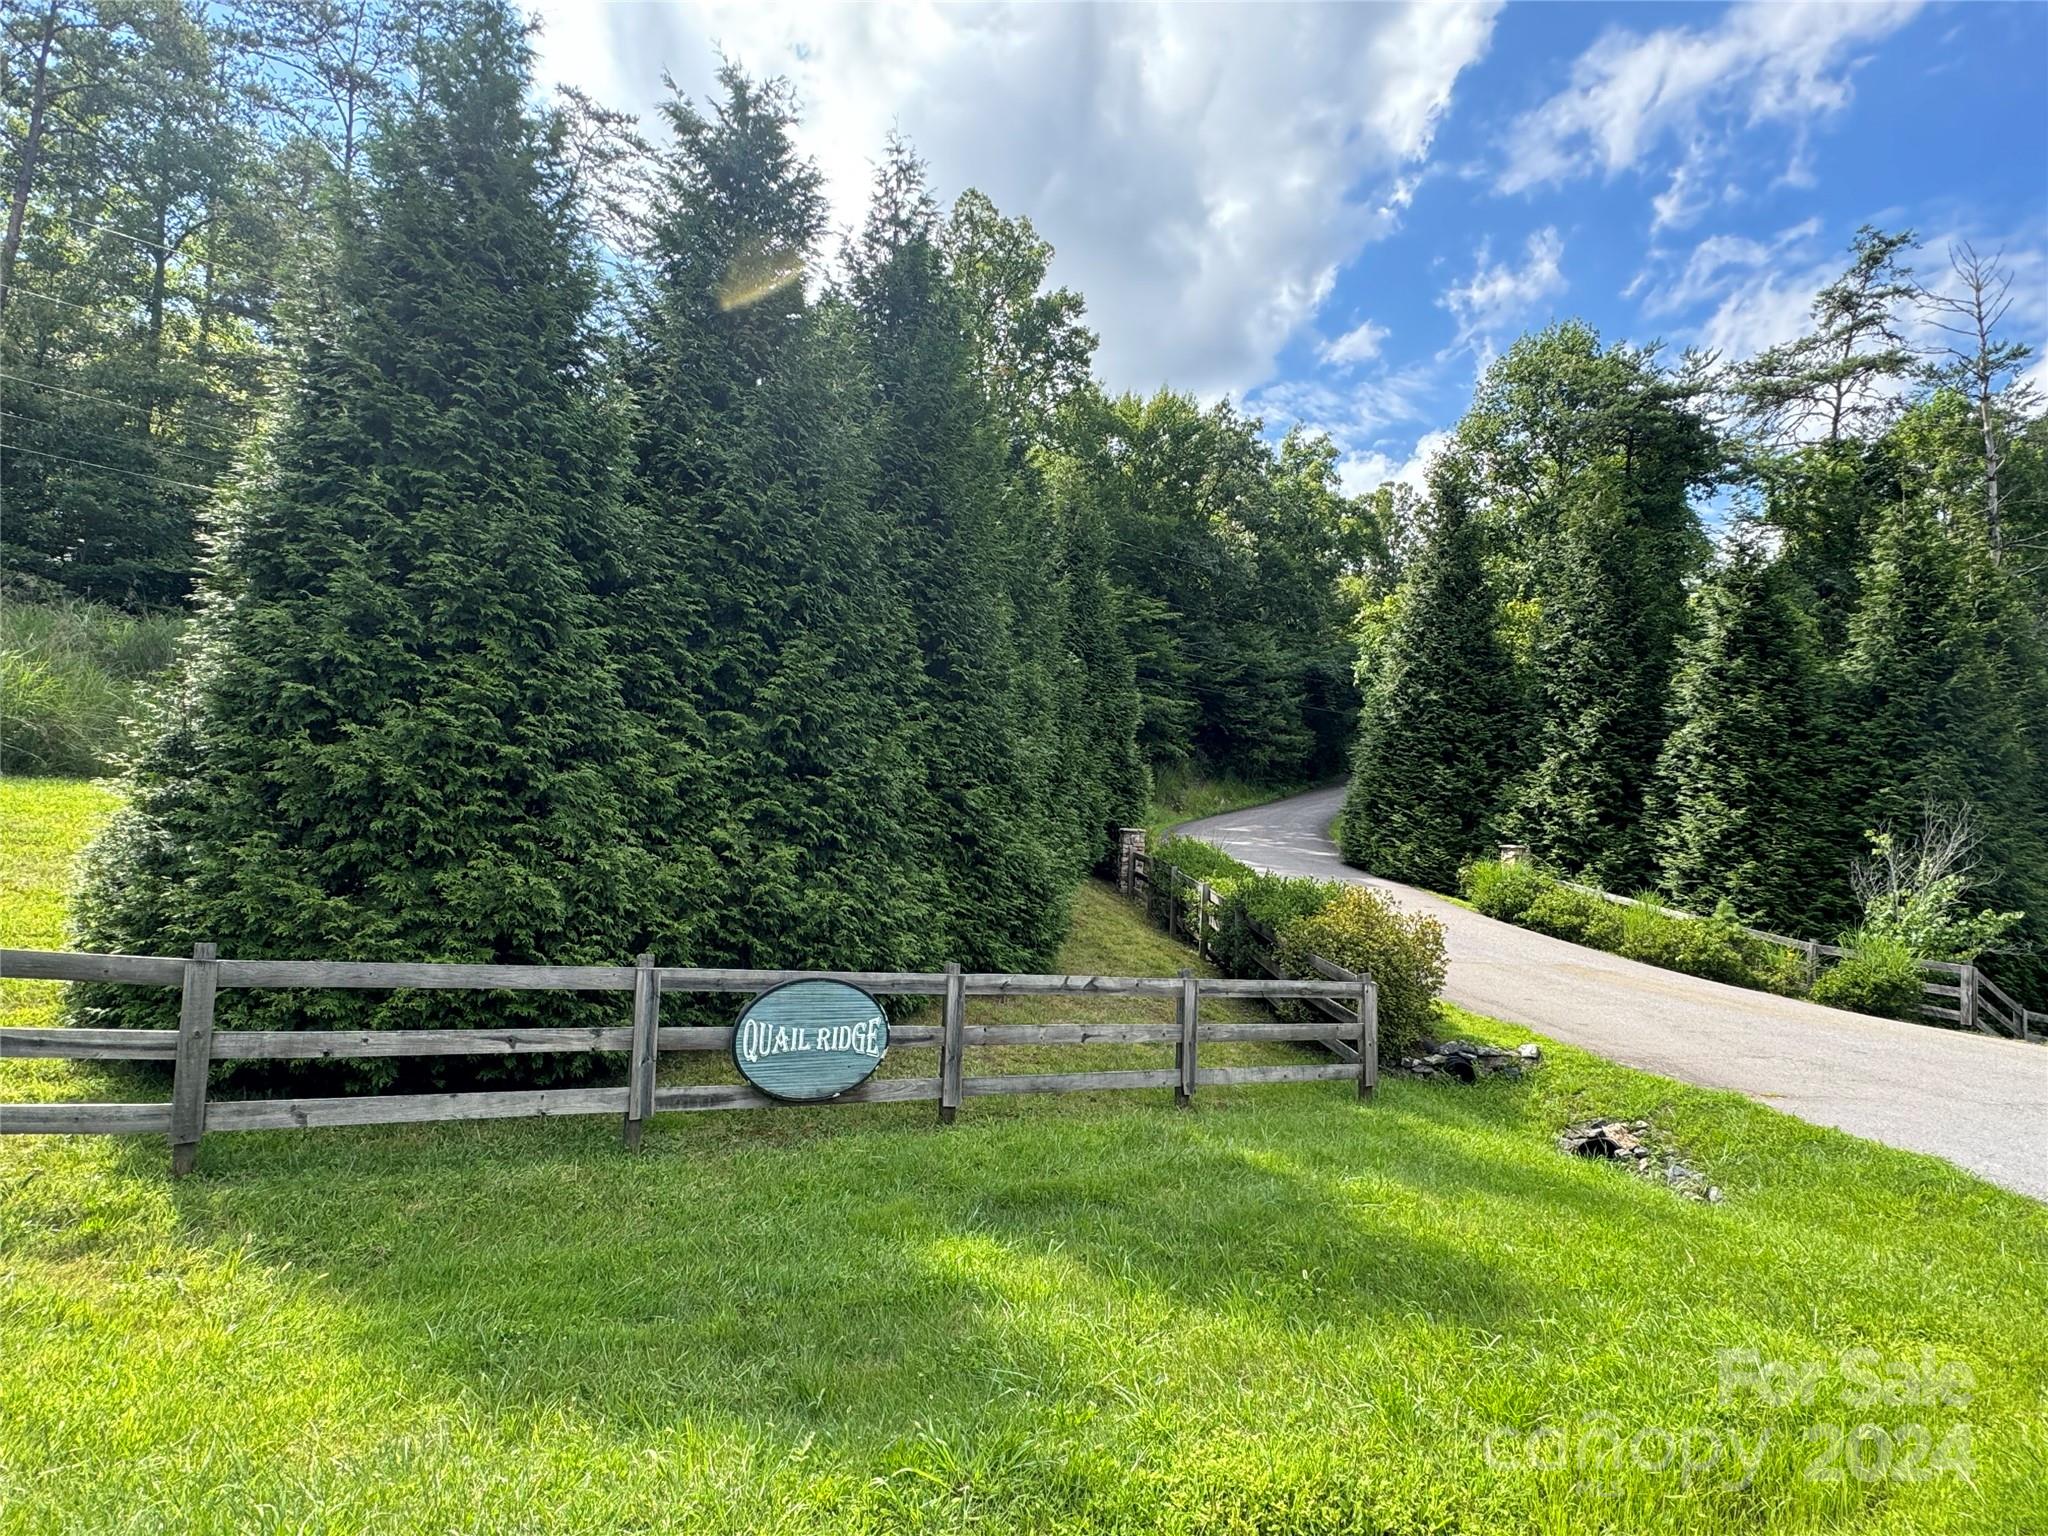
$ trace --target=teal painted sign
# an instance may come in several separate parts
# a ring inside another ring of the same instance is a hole
[[[864,1082],[875,1071],[888,1047],[888,1021],[878,1001],[857,986],[830,979],[804,979],[779,985],[756,996],[741,1014],[733,1035],[733,1058],[743,1076],[758,1089],[775,1098],[795,1102],[815,1102],[832,1099]]]

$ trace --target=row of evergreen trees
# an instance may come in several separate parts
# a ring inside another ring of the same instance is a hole
[[[826,212],[817,171],[792,150],[787,94],[727,70],[713,108],[672,99],[642,261],[608,324],[586,190],[570,175],[561,119],[531,107],[524,30],[504,6],[473,4],[419,48],[417,91],[371,141],[362,202],[341,228],[323,323],[313,327],[284,420],[207,567],[193,661],[133,779],[134,798],[96,848],[77,918],[87,948],[165,952],[207,938],[230,954],[611,963],[644,948],[669,963],[896,968],[1029,968],[1046,962],[1065,925],[1066,892],[1143,802],[1136,684],[1095,509],[1053,492],[986,377],[971,281],[907,151],[893,149],[839,280],[811,293]],[[346,994],[246,998],[246,1017],[359,1018]],[[145,1015],[155,1001],[105,988],[88,1008]],[[376,1008],[392,1024],[424,1006],[401,996]]]
[[[1417,552],[1402,586],[1367,612],[1366,697],[1340,839],[1354,863],[1442,889],[1496,838],[1525,842],[1552,865],[1625,893],[1655,888],[1695,911],[1727,903],[1746,921],[1801,936],[1832,936],[1858,921],[1849,870],[1875,830],[1910,836],[1928,807],[1963,808],[1981,836],[1974,878],[1981,904],[2030,914],[2000,972],[2036,986],[2030,953],[2048,931],[2048,615],[2037,550],[2048,527],[2048,453],[2017,348],[2002,348],[1981,400],[1899,344],[1896,310],[1917,294],[1901,264],[1909,239],[1866,230],[1847,274],[1815,302],[1815,334],[1732,371],[1691,356],[1677,367],[1568,323],[1524,339],[1494,365],[1430,480]],[[1695,508],[1718,500],[1727,520],[1711,543]]]
[[[262,461],[304,356],[334,334],[336,276],[381,214],[379,122],[415,109],[461,0],[217,0],[39,0],[0,16],[0,155],[12,172],[13,213],[0,257],[0,418],[8,506],[0,549],[9,597],[60,592],[137,611],[177,612],[190,604],[210,518]],[[547,130],[562,141],[546,174],[599,248],[606,366],[644,402],[654,378],[614,342],[628,317],[641,337],[676,319],[624,279],[718,258],[722,303],[765,326],[785,260],[835,272],[834,298],[859,311],[874,354],[859,360],[880,397],[877,498],[905,490],[895,462],[922,450],[885,425],[910,407],[935,413],[917,432],[979,468],[936,463],[914,496],[997,505],[966,520],[960,539],[995,529],[1007,561],[968,574],[945,552],[964,617],[995,601],[1038,611],[1044,590],[1086,606],[1134,652],[1143,757],[1159,767],[1291,784],[1341,767],[1355,709],[1348,608],[1338,582],[1370,541],[1372,519],[1337,487],[1335,451],[1317,438],[1268,443],[1257,419],[1173,393],[1112,400],[1089,377],[1094,345],[1078,294],[1045,283],[1051,249],[972,190],[940,218],[898,154],[878,187],[892,208],[845,250],[819,251],[822,194],[799,165],[782,164],[784,206],[725,208],[732,226],[707,235],[684,226],[676,178],[623,115],[569,92]],[[1027,624],[1009,667],[1035,708],[1089,711],[1089,753],[1122,702],[1070,697],[1054,626]],[[995,439],[969,448],[940,390],[964,348],[992,420],[971,428]],[[943,270],[945,290],[901,316],[889,309],[924,264]],[[920,615],[927,670],[946,673],[941,624]],[[1043,784],[1055,767],[1043,751],[1020,771]],[[670,125],[690,143],[712,150],[684,114]],[[681,372],[688,335],[676,334],[669,373]],[[1115,584],[1113,602],[1089,588],[1100,570]],[[876,264],[893,245],[905,247],[898,267]],[[950,334],[926,323],[947,308]]]

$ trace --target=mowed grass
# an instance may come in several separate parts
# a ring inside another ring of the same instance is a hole
[[[161,1138],[0,1138],[0,1531],[587,1532],[2032,1532],[2047,1512],[2048,1222],[2041,1208],[1933,1162],[1551,1046],[1533,1079],[1452,1089],[1391,1078],[1365,1107],[1344,1083],[1205,1091],[1182,1113],[1163,1091],[969,1102],[945,1130],[925,1104],[661,1117],[635,1157],[605,1119],[210,1137],[194,1179],[170,1182]],[[1713,1207],[1552,1149],[1557,1126],[1592,1113],[1654,1117],[1729,1194]],[[1171,971],[1192,962],[1100,887],[1088,888],[1061,965],[1075,971]],[[1863,1403],[1857,1393],[1873,1361],[1936,1367],[1943,1402]],[[1778,1402],[1723,1377],[1723,1351],[1780,1366]],[[1830,1459],[1831,1426],[1886,1431]],[[1460,1017],[1459,1031],[1514,1042],[1521,1031]],[[990,1050],[969,1071],[1041,1065]],[[983,1016],[1055,1016],[1042,1000]]]

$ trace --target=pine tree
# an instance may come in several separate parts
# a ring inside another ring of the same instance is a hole
[[[679,96],[666,107],[673,134],[652,234],[655,279],[639,316],[631,376],[641,409],[635,496],[645,526],[648,574],[636,597],[634,628],[648,643],[632,691],[666,740],[699,739],[716,768],[710,807],[691,795],[653,798],[644,813],[663,853],[698,849],[716,868],[698,920],[683,917],[659,942],[702,964],[908,968],[943,961],[943,928],[935,922],[916,711],[920,668],[890,525],[875,499],[874,421],[861,340],[845,304],[809,304],[803,279],[826,213],[819,173],[793,151],[788,90],[778,82],[759,87],[727,66],[720,100],[708,114]]]
[[[1426,542],[1417,557],[1386,652],[1386,663],[1366,692],[1349,792],[1336,829],[1346,861],[1387,877],[1441,890],[1453,889],[1461,861],[1480,850],[1514,754],[1520,714],[1510,660],[1498,634],[1499,610],[1483,565],[1483,533],[1473,511],[1468,465],[1447,454],[1432,471]]]
[[[77,920],[84,948],[164,953],[203,938],[229,956],[544,963],[618,962],[640,937],[623,918],[645,873],[623,787],[638,777],[640,734],[613,684],[602,586],[616,546],[623,433],[591,377],[589,316],[596,284],[566,206],[553,126],[527,110],[528,46],[508,7],[476,0],[422,45],[419,97],[377,143],[369,217],[340,259],[338,329],[312,346],[267,480],[252,493],[209,577],[211,606],[175,722],[137,773],[133,803],[98,847]],[[462,1024],[562,1017],[578,1006],[567,997],[276,992],[223,995],[223,1026]],[[146,989],[105,988],[84,1001],[109,1022],[168,1022],[177,1005]]]
[[[1831,765],[1827,725],[1829,704],[1812,620],[1801,605],[1799,584],[1752,538],[1735,543],[1695,597],[1697,627],[1673,686],[1673,728],[1660,763],[1658,793],[1662,886],[1682,906],[1709,912],[1725,899],[1745,921],[1800,936],[1830,931],[1843,920],[1841,848],[1828,831],[1838,815],[1825,793]]]

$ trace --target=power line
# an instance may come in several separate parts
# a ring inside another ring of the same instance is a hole
[[[87,219],[67,220],[128,240],[137,245],[156,250],[168,256],[177,254],[175,249],[157,242],[139,237],[110,225]]]
[[[83,391],[54,384],[28,376],[0,371],[0,378],[89,402],[107,405],[123,411],[131,411],[141,408],[136,402],[122,401],[109,396]],[[229,409],[239,404],[231,397],[205,390],[186,392],[171,404],[206,404],[217,410]]]
[[[205,457],[188,451],[156,443],[153,439],[145,439],[154,453],[190,460],[203,466],[209,462]],[[66,436],[79,436],[122,445],[133,444],[136,439],[86,431],[64,424],[60,427]],[[0,417],[45,426],[54,425],[45,420],[0,409]]]
[[[14,444],[0,445],[0,453],[24,453],[43,458],[160,483],[211,495],[215,488],[191,482],[186,482],[150,472],[127,469],[117,466],[47,452]]]
[[[89,314],[100,313],[100,307],[80,304],[35,291],[21,288],[16,284],[0,285],[0,291],[13,296],[28,298]]]

